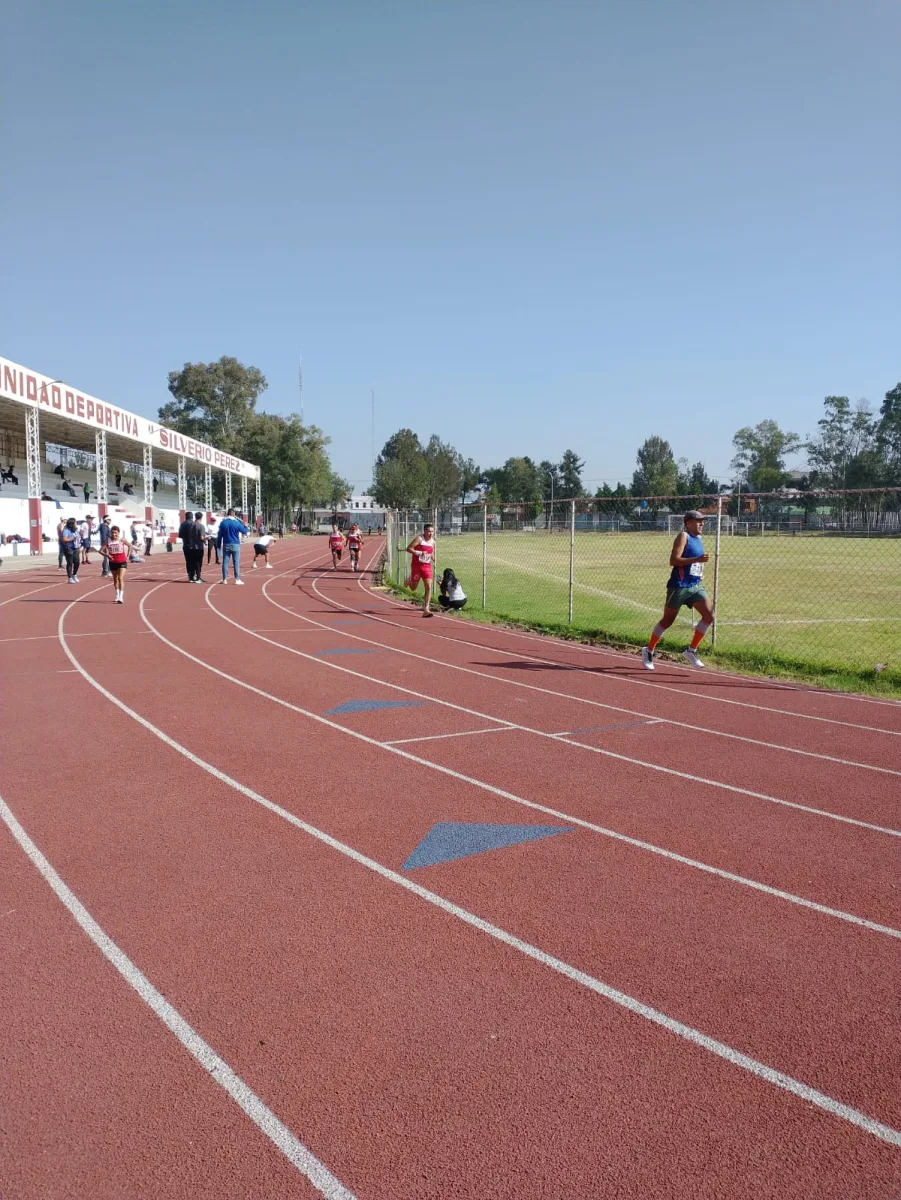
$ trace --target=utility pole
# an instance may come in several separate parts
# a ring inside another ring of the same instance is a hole
[[[372,482],[374,485],[375,473],[375,391],[371,388],[371,468]]]

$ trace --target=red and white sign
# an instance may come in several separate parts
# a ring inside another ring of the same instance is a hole
[[[0,396],[29,406],[56,413],[78,423],[127,437],[140,444],[146,444],[254,480],[259,479],[259,467],[103,401],[20,365],[0,358]]]

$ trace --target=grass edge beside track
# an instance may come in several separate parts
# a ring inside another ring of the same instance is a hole
[[[879,674],[872,669],[853,670],[844,665],[809,662],[781,654],[742,648],[729,650],[715,649],[706,641],[702,646],[705,661],[752,676],[811,685],[838,692],[849,692],[889,699],[901,699],[901,669],[889,668]],[[453,614],[476,623],[525,630],[580,644],[609,646],[614,649],[631,650],[646,644],[646,639],[599,629],[586,629],[559,622],[524,619],[499,612],[466,608]],[[403,586],[390,581],[386,573],[372,586],[380,586],[407,603],[417,603],[419,598]],[[680,664],[682,650],[663,645],[657,648],[658,658]]]

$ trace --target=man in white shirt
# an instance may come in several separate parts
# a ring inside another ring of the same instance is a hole
[[[87,515],[79,526],[79,534],[81,541],[81,559],[83,564],[88,564],[90,561],[89,556],[91,548],[92,530],[92,519]]]
[[[264,561],[266,569],[272,569],[272,566],[268,558],[269,548],[273,540],[273,536],[267,533],[265,534],[258,534],[255,539],[253,569],[257,569],[258,565],[258,560],[262,558]]]
[[[220,562],[219,552],[217,542],[220,522],[214,517],[208,522],[206,535],[207,541],[207,564],[209,564],[213,552],[215,552],[215,561],[218,566]]]

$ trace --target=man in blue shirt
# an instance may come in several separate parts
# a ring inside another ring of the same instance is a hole
[[[668,582],[663,616],[652,632],[648,645],[642,648],[642,663],[647,670],[654,671],[654,651],[662,635],[675,621],[681,606],[693,608],[698,612],[700,619],[694,630],[690,646],[682,654],[694,668],[704,668],[698,653],[699,644],[714,620],[714,611],[702,582],[704,566],[709,560],[709,555],[705,553],[701,537],[704,525],[704,515],[696,509],[686,512],[683,519],[684,529],[675,539],[670,558],[671,572]]]
[[[241,537],[249,533],[248,527],[241,521],[237,519],[235,509],[230,507],[226,517],[220,524],[217,539],[217,548],[221,551],[222,565],[222,585],[227,583],[229,559],[233,562],[235,585],[243,586],[243,582],[240,578],[240,559]]]

